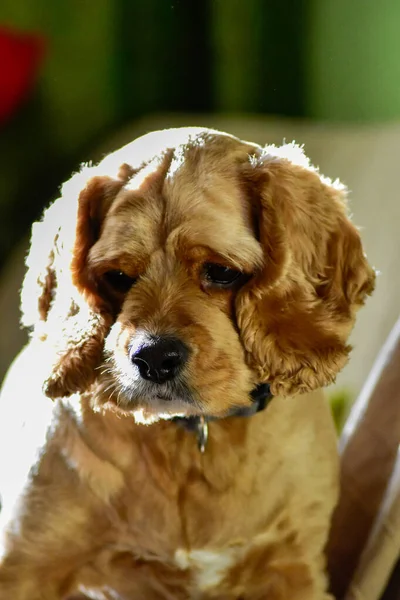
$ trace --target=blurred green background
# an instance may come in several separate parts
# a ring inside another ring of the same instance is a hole
[[[0,130],[0,211],[0,266],[15,243],[27,230],[60,183],[80,161],[89,157],[94,144],[126,122],[151,112],[217,113],[255,113],[345,122],[389,120],[400,116],[400,34],[400,3],[394,1],[334,0],[122,0],[2,0],[0,4],[0,26],[16,31],[40,34],[46,42],[46,52],[37,80],[24,102]]]

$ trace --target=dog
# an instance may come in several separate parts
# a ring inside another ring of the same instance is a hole
[[[179,128],[150,133],[73,175],[40,223],[34,225],[22,296],[22,324],[31,330],[31,341],[10,369],[1,397],[1,430],[2,557],[0,565],[0,600],[53,600],[85,598],[108,600],[320,600],[329,598],[324,552],[332,513],[338,497],[338,463],[335,428],[321,388],[332,382],[349,357],[348,339],[358,309],[373,290],[375,275],[364,254],[359,234],[347,215],[345,187],[320,175],[297,144],[261,147],[221,132],[199,128]]]

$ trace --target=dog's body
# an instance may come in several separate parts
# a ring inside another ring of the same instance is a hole
[[[374,276],[363,255],[358,235],[346,216],[342,187],[321,179],[295,146],[263,149],[217,132],[194,129],[159,132],[141,139],[75,177],[51,209],[33,241],[23,299],[24,323],[36,327],[32,342],[13,366],[1,398],[2,424],[0,491],[3,495],[4,554],[0,569],[0,600],[59,600],[75,593],[108,600],[215,599],[320,600],[327,597],[324,550],[337,493],[337,459],[334,427],[320,387],[332,380],[345,361],[349,348],[345,345],[358,307],[372,290]],[[265,410],[251,416],[238,416],[251,405],[250,393],[259,383],[269,383],[274,396]],[[188,419],[211,419],[204,453],[199,451],[196,434],[185,425]],[[50,410],[40,396],[43,383],[46,395],[57,399]],[[29,459],[11,462],[24,446]],[[14,433],[13,422],[25,421],[23,432]]]
[[[34,530],[19,541],[14,584],[7,598],[57,598],[56,589],[66,589],[76,582],[95,589],[112,590],[120,595],[103,595],[108,599],[247,598],[323,598],[325,586],[323,550],[337,491],[336,441],[328,407],[319,391],[296,398],[275,398],[266,410],[253,417],[237,417],[210,423],[206,450],[203,455],[198,450],[194,433],[164,420],[146,428],[111,413],[93,415],[87,405],[90,399],[64,401],[54,408],[55,418],[41,463],[37,481],[44,479],[40,510],[26,527]],[[8,468],[15,478],[15,464],[10,460]],[[28,352],[22,359],[25,365],[32,362]],[[33,410],[28,407],[24,414],[36,418]]]

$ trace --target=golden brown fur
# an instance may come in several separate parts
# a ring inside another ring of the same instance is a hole
[[[85,167],[63,186],[61,198],[49,208],[42,223],[35,226],[22,298],[23,324],[33,328],[32,341],[11,371],[2,398],[3,413],[10,406],[30,424],[40,413],[39,387],[55,401],[51,416],[43,416],[41,452],[33,456],[35,466],[17,490],[20,503],[8,502],[3,562],[0,566],[0,600],[57,600],[79,591],[109,600],[122,599],[317,600],[327,597],[323,552],[337,491],[337,464],[334,429],[320,387],[332,382],[349,357],[348,339],[357,311],[373,288],[374,274],[365,259],[358,232],[347,217],[344,187],[321,177],[297,146],[260,147],[212,130],[180,129],[149,134],[104,159],[97,167]],[[191,350],[180,380],[165,389],[164,400],[139,383],[128,357],[132,344],[144,334],[175,336]],[[204,455],[198,451],[194,434],[169,419],[176,414],[218,416],[210,425],[210,437]],[[250,391],[261,382],[268,382],[275,397],[265,411],[251,417],[227,417],[232,410],[251,405]],[[221,264],[243,272],[242,284],[221,290],[203,277],[205,263]],[[110,270],[122,271],[137,282],[124,294],[111,290],[104,280]]]

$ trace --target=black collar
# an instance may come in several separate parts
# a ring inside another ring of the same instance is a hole
[[[249,417],[265,409],[273,397],[271,393],[269,384],[264,383],[256,386],[252,391],[250,395],[252,401],[252,405],[248,407],[241,407],[232,411],[226,416],[233,417]],[[188,430],[196,432],[197,436],[198,449],[203,453],[207,444],[208,434],[208,422],[213,421],[221,420],[217,417],[199,416],[191,416],[187,417],[176,417],[172,420]]]

